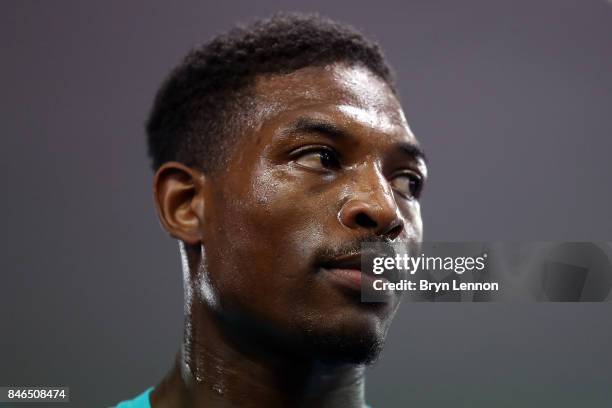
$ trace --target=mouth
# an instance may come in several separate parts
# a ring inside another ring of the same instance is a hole
[[[385,277],[373,274],[368,268],[362,269],[362,253],[358,252],[333,258],[321,264],[321,268],[326,275],[336,284],[349,291],[359,293],[363,290],[371,288],[376,280],[389,281]]]

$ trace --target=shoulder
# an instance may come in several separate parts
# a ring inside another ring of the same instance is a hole
[[[149,397],[154,387],[151,387],[144,392],[133,399],[120,402],[114,408],[151,408]]]

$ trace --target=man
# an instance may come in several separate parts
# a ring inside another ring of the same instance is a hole
[[[155,172],[154,197],[162,227],[178,241],[182,260],[185,297],[185,337],[174,368],[160,384],[120,407],[364,407],[364,367],[378,356],[391,320],[399,304],[399,294],[392,293],[381,303],[360,302],[360,281],[369,278],[359,271],[361,242],[421,241],[422,231],[419,198],[427,174],[423,154],[404,117],[388,67],[378,47],[347,26],[316,16],[284,14],[230,32],[191,52],[172,73],[159,92],[147,125],[149,150]]]

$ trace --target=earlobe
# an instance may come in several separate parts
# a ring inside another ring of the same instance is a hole
[[[176,162],[167,162],[162,165],[155,174],[153,186],[154,196],[158,217],[163,228],[173,237],[191,245],[195,245],[201,242],[201,234],[204,217],[204,186],[206,179],[202,172]]]

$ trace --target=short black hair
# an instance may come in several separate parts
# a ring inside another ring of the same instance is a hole
[[[288,73],[309,66],[324,66],[331,63],[340,62],[363,65],[386,82],[395,94],[393,75],[379,46],[351,27],[314,14],[278,13],[265,20],[258,20],[246,26],[239,26],[201,46],[194,48],[170,74],[157,93],[152,110],[146,124],[148,150],[154,172],[166,161],[176,161],[206,171],[213,171],[219,167],[229,142],[236,140],[236,133],[240,133],[240,121],[237,117],[239,111],[249,108],[243,97],[247,95],[249,86],[258,74]]]

